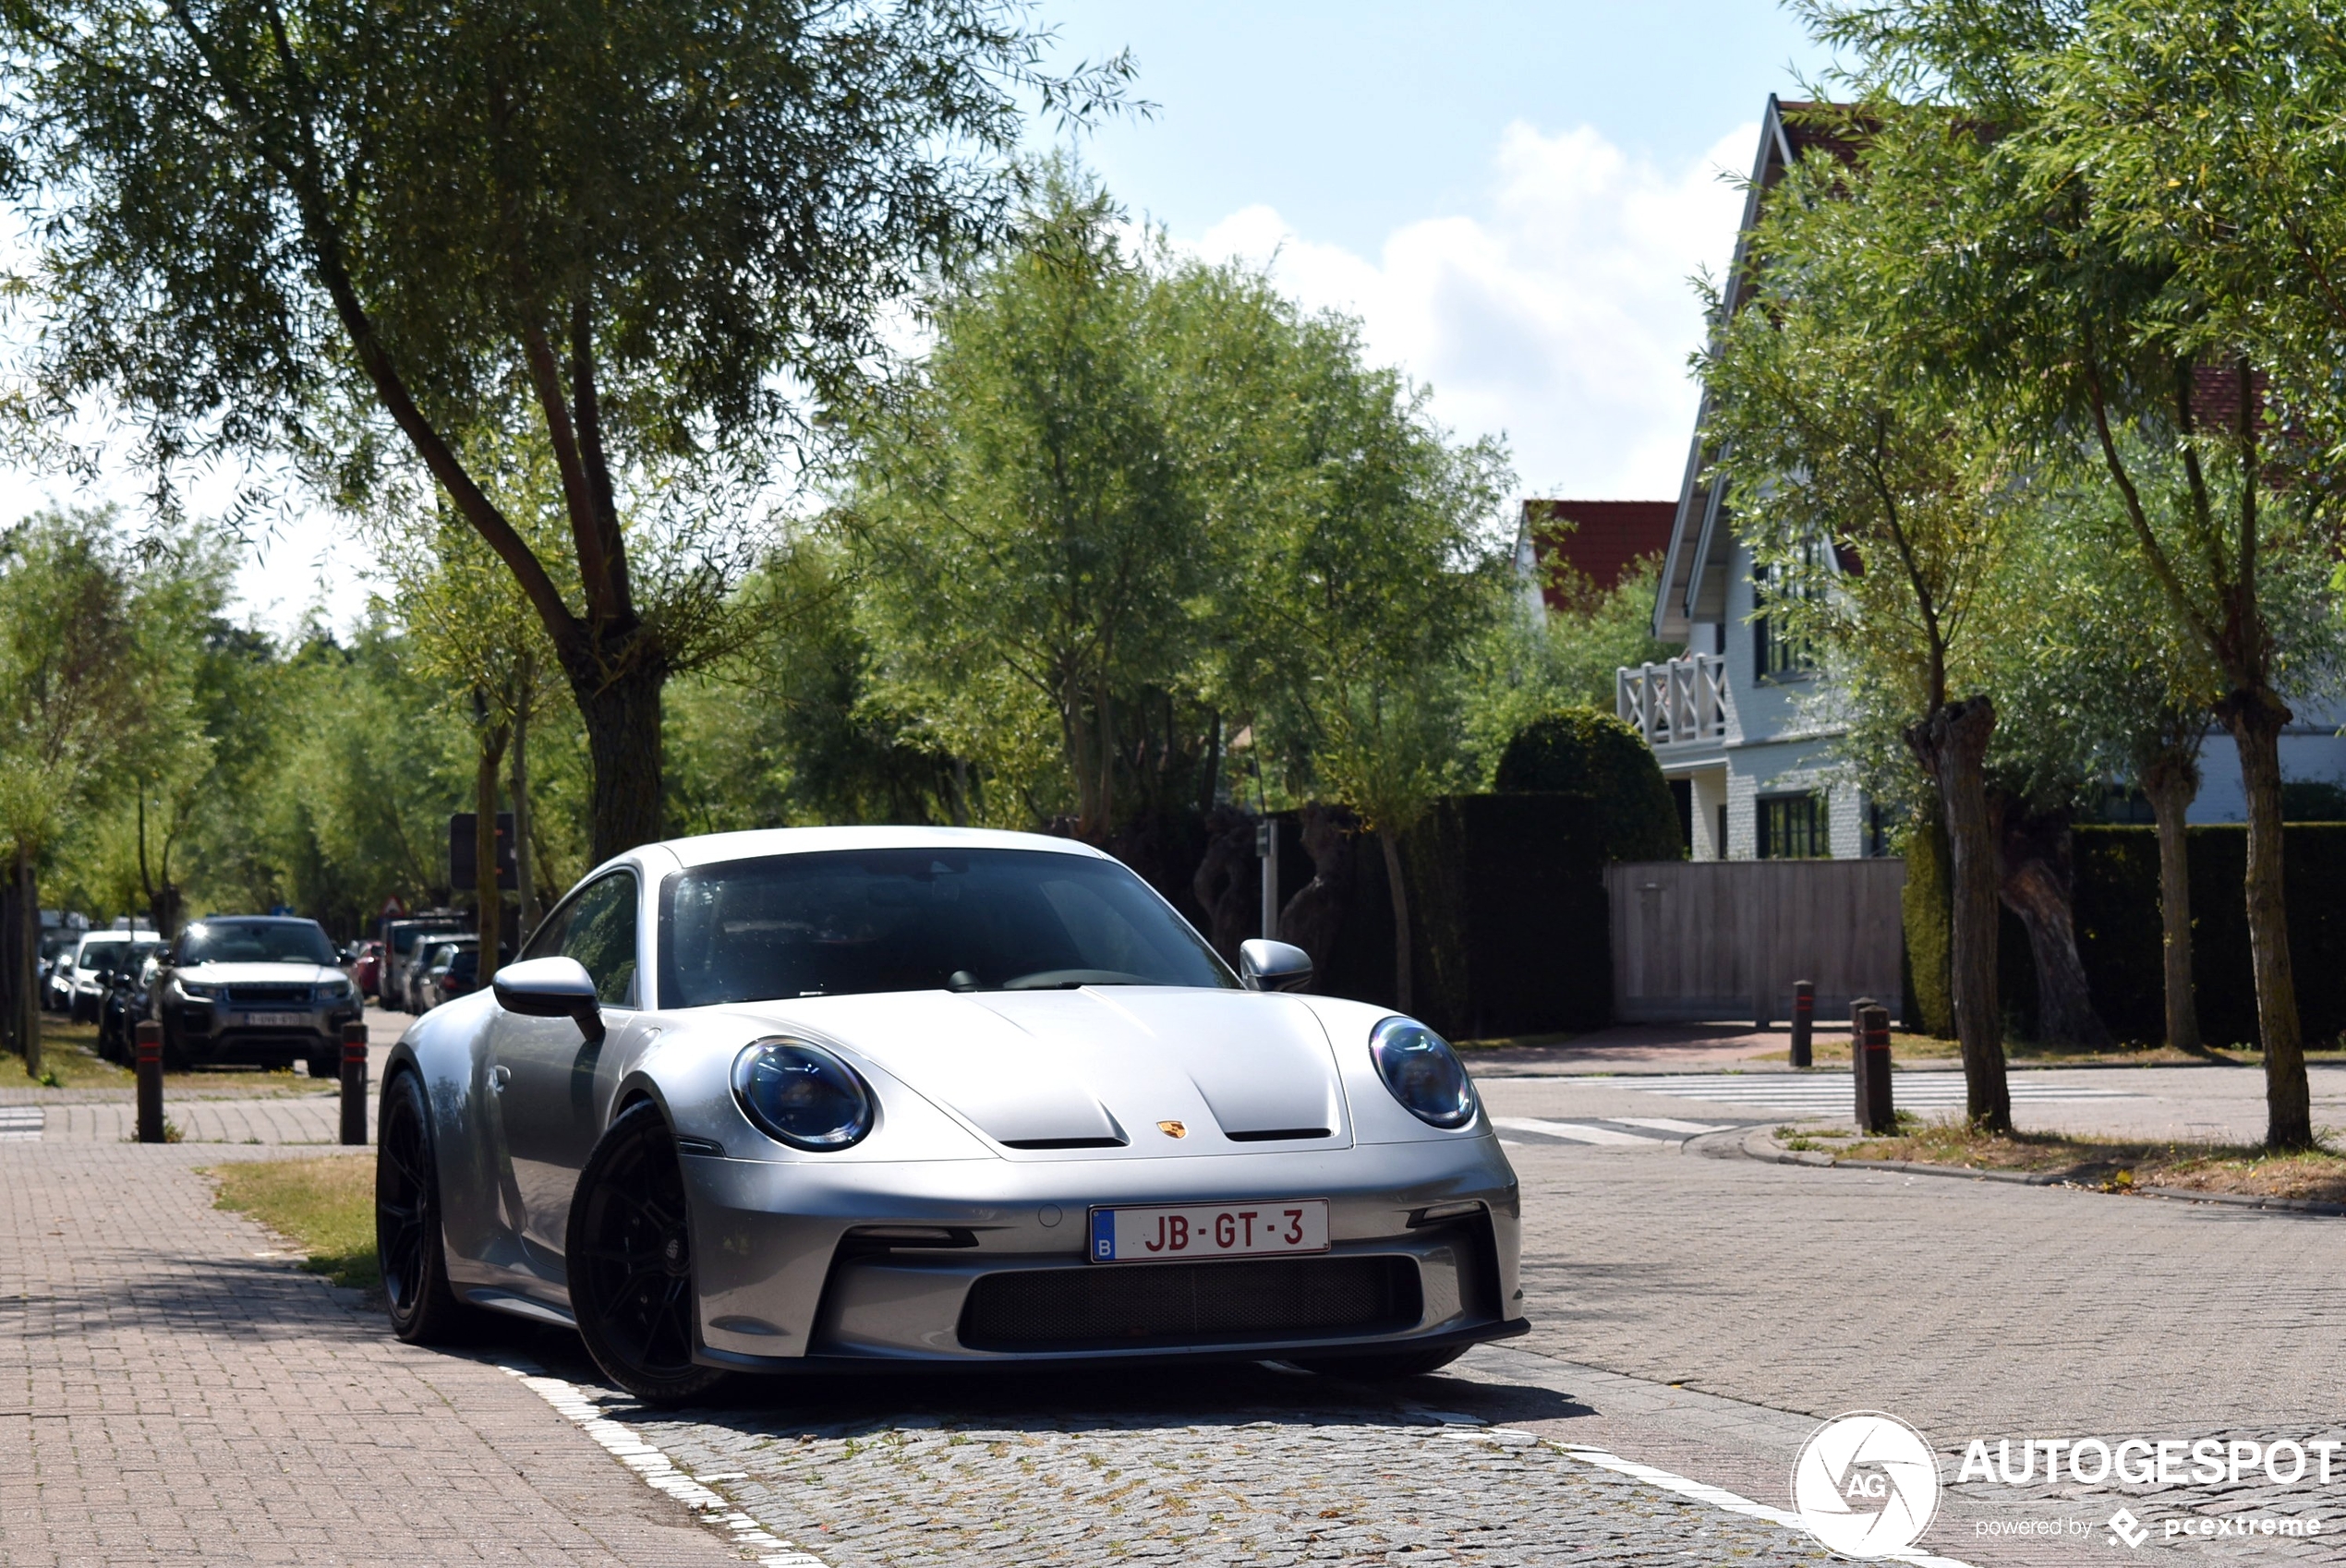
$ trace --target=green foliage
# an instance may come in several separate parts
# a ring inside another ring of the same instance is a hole
[[[1462,716],[1473,782],[1488,788],[1500,757],[1517,733],[1542,715],[1574,704],[1610,710],[1614,701],[1616,669],[1667,660],[1681,651],[1652,637],[1651,621],[1659,585],[1659,557],[1647,560],[1609,591],[1600,591],[1559,561],[1565,604],[1495,615],[1469,657]]]
[[[1655,758],[1636,730],[1611,714],[1582,706],[1565,708],[1531,722],[1513,738],[1497,765],[1493,788],[1501,792],[1538,792],[1568,796],[1584,802],[1598,814],[1603,856],[1609,860],[1675,860],[1686,853],[1674,801]]]
[[[1904,1022],[1914,1032],[1949,1040],[1955,1036],[1952,972],[1952,867],[1945,832],[1935,807],[1918,812],[1909,822],[1897,845],[1906,872],[1901,893],[1906,984],[1914,1005]]]

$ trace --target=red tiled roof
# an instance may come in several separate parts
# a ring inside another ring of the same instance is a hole
[[[1600,501],[1526,500],[1523,515],[1542,573],[1544,597],[1553,609],[1566,609],[1562,593],[1547,580],[1546,564],[1557,554],[1600,592],[1614,589],[1646,558],[1662,554],[1667,549],[1678,505],[1675,501]]]

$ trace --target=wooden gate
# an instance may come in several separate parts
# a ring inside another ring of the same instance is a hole
[[[1792,985],[1800,979],[1814,983],[1819,1019],[1845,1018],[1854,999],[1869,995],[1898,1013],[1902,990],[1901,859],[1615,862],[1606,867],[1615,1018],[1623,1021],[1782,1020],[1789,1017]]]

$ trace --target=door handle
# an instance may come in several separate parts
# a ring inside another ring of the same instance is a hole
[[[502,1093],[510,1080],[511,1075],[510,1068],[502,1063],[490,1067],[487,1076],[489,1085],[492,1091]]]

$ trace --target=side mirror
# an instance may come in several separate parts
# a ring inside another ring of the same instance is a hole
[[[1314,969],[1311,956],[1302,949],[1290,944],[1263,939],[1249,939],[1240,944],[1240,972],[1241,981],[1246,989],[1261,992],[1299,991],[1310,983]]]
[[[522,961],[498,970],[492,980],[492,991],[501,1008],[523,1016],[574,1019],[588,1043],[599,1042],[604,1033],[599,997],[592,978],[578,961],[564,956]]]

